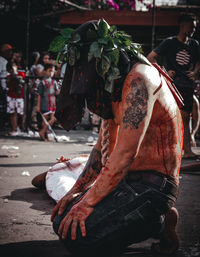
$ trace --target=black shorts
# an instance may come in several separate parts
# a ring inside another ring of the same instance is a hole
[[[186,112],[191,113],[193,108],[193,99],[194,91],[194,87],[184,87],[176,86],[176,87],[182,96],[184,101],[184,106],[180,109]]]

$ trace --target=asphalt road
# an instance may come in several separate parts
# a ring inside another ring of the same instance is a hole
[[[28,137],[13,137],[1,136],[0,139],[0,236],[0,250],[1,256],[30,257],[64,257],[71,256],[60,243],[51,226],[50,217],[51,211],[54,205],[53,200],[49,198],[44,190],[38,190],[31,185],[31,181],[34,176],[46,170],[56,162],[56,158],[62,155],[66,157],[73,157],[82,154],[87,154],[91,151],[93,143],[97,137],[89,131],[80,130],[68,132],[58,131],[56,133],[66,135],[57,143],[53,141],[47,142],[42,142],[38,138]],[[193,172],[189,171],[180,174],[180,180],[181,184],[179,196],[176,206],[180,215],[178,227],[178,232],[180,240],[180,249],[172,257],[187,257],[200,256],[200,203],[199,199],[200,193],[200,171]],[[150,251],[152,240],[148,240],[139,244],[131,245],[121,257],[129,256],[132,257],[151,257],[155,256]],[[199,152],[199,148],[194,149]]]

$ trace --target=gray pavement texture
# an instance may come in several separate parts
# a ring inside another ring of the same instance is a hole
[[[73,157],[82,154],[89,154],[92,148],[93,143],[98,137],[91,132],[83,130],[67,132],[59,130],[57,134],[64,134],[69,140],[56,143],[55,141],[43,142],[37,138],[29,137],[16,137],[0,136],[0,237],[0,252],[1,256],[30,257],[69,257],[70,255],[61,244],[53,231],[50,220],[51,211],[55,204],[53,200],[49,198],[44,190],[38,190],[31,185],[32,178],[38,174],[46,170],[56,162],[56,158],[62,155],[66,157]],[[173,257],[195,257],[200,256],[200,205],[199,201],[200,185],[200,171],[191,172],[190,171],[180,173],[180,180],[181,184],[179,196],[176,206],[180,215],[178,227],[178,232],[180,240],[180,248]],[[150,251],[152,240],[148,240],[139,244],[130,245],[123,254],[118,257],[132,256],[130,257],[155,257]],[[195,151],[200,153],[200,149],[198,146]],[[137,234],[137,231],[132,232]]]

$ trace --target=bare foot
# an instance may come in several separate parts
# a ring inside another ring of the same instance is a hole
[[[44,132],[40,131],[38,132],[40,137],[42,141],[46,141],[45,134]]]
[[[45,173],[40,174],[33,178],[32,183],[32,185],[40,189],[45,189],[45,180],[47,173],[48,172],[43,172]]]
[[[191,154],[185,154],[181,157],[184,159],[195,159],[193,160],[197,159],[200,159],[200,155],[198,155],[193,153]]]
[[[151,247],[151,250],[156,253],[159,254],[163,254],[170,255],[174,253],[179,247],[179,241],[176,230],[178,219],[178,211],[176,210],[177,209],[173,207],[166,213],[165,218],[165,227],[161,238],[159,243],[153,243]]]
[[[194,135],[191,135],[191,143],[192,147],[197,147],[196,141]]]

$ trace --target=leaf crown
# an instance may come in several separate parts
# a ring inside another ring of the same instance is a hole
[[[142,49],[140,44],[132,42],[131,36],[127,34],[123,31],[118,31],[116,26],[110,26],[104,19],[100,19],[97,23],[96,26],[87,30],[84,39],[74,29],[70,28],[66,28],[60,31],[60,35],[55,38],[50,44],[49,51],[53,52],[58,53],[57,58],[57,63],[60,61],[68,62],[70,66],[74,66],[81,56],[81,52],[82,48],[86,45],[88,46],[88,63],[95,57],[96,72],[103,78],[105,82],[105,90],[112,94],[113,90],[115,80],[121,77],[120,71],[118,66],[119,62],[120,53],[125,52],[130,58],[135,56],[138,57],[142,53]]]

